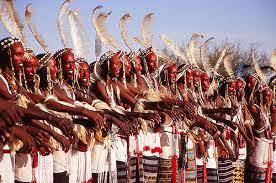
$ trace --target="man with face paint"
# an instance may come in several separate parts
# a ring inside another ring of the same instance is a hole
[[[23,68],[20,67],[25,60],[24,55],[24,50],[21,43],[18,39],[14,38],[7,38],[1,41],[1,60],[3,60],[1,67],[2,67],[2,74],[3,74],[1,78],[4,84],[1,91],[2,93],[2,97],[9,100],[16,100],[16,98],[12,95],[16,95],[20,98],[18,104],[28,109],[24,109],[19,107],[17,108],[24,111],[25,120],[23,121],[29,123],[30,119],[47,120],[64,131],[70,132],[70,127],[66,124],[64,120],[45,112],[34,106],[32,100],[28,103],[26,97],[22,96],[31,94],[22,88],[21,88],[20,93],[22,95],[17,95],[18,89],[17,91],[17,87],[22,87],[23,85],[23,80],[21,80],[23,74]],[[22,141],[24,145],[21,149],[22,152],[30,152],[31,147],[34,147],[35,145],[30,135],[34,135],[36,132],[30,127],[29,129],[21,127],[14,126],[13,133]],[[32,171],[27,173],[19,173],[25,171],[20,171],[16,174],[19,175],[16,177],[17,181],[30,182],[32,179]],[[14,77],[14,73],[18,73],[18,78]],[[16,80],[19,79],[19,85],[16,85]],[[26,169],[31,168],[31,164],[29,168],[25,166]],[[28,135],[26,130],[29,130]],[[23,166],[21,170],[25,169]],[[19,69],[18,71],[14,69]]]
[[[255,148],[250,150],[248,156],[248,166],[247,173],[245,181],[254,182],[272,182],[272,174],[273,170],[272,166],[273,156],[273,143],[272,139],[270,122],[271,118],[270,117],[271,113],[270,113],[272,97],[272,92],[270,88],[269,88],[267,84],[263,83],[258,88],[256,95],[256,103],[248,106],[249,110],[255,122],[254,123],[253,130],[255,138]]]

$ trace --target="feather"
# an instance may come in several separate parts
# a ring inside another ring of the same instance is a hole
[[[24,26],[20,19],[20,18],[17,12],[14,7],[13,2],[13,0],[5,0],[5,2],[6,8],[10,16],[14,18],[13,19],[15,23],[18,26],[16,26],[21,35],[21,40],[24,44],[26,40],[25,41],[24,30]]]
[[[102,49],[102,43],[98,34],[99,33],[96,33],[95,44],[95,56],[98,57],[100,56]]]
[[[220,54],[220,56],[214,67],[213,72],[216,73],[217,71],[217,70],[222,62],[225,56],[227,49],[226,47],[225,47]]]
[[[271,60],[270,58],[271,65],[273,68],[275,72],[276,70],[276,49],[272,51]]]
[[[49,51],[48,47],[42,37],[38,32],[32,22],[32,17],[33,13],[32,10],[31,3],[27,5],[25,11],[25,18],[29,28],[34,36],[35,38],[38,42],[43,48],[45,52],[48,52]]]
[[[209,75],[211,74],[211,67],[212,69],[209,58],[208,57],[208,47],[210,42],[216,38],[212,37],[210,38],[204,42],[202,46],[201,47],[200,52],[200,56],[203,68],[204,68],[205,72]]]
[[[189,52],[188,52],[190,55],[190,63],[196,66],[198,66],[200,50],[198,47],[199,45],[198,39],[201,38],[203,38],[203,35],[198,33],[194,33],[190,39],[188,46],[188,48]]]
[[[226,71],[230,77],[234,77],[235,76],[234,72],[232,68],[232,63],[231,65],[232,57],[234,55],[228,55],[223,59],[224,67]]]
[[[243,71],[246,67],[245,68],[245,64],[241,63],[237,66],[236,73],[237,77],[243,78],[242,77]]]
[[[187,59],[183,54],[177,45],[165,35],[163,33],[162,35],[161,33],[160,38],[165,44],[167,46],[172,50],[175,55],[179,57],[186,63],[187,63]]]
[[[260,78],[261,81],[265,83],[266,83],[266,78],[261,69],[260,68],[259,64],[257,63],[256,59],[255,55],[256,57],[255,49],[252,53],[252,59],[255,70],[257,74]]]
[[[153,74],[153,76],[155,79],[159,77],[163,69],[165,68],[166,64],[163,64],[157,68]]]
[[[20,29],[19,25],[15,19],[13,5],[11,0],[4,0],[6,1],[1,1],[0,17],[1,21],[3,24],[5,28],[11,35],[20,39],[23,41],[25,40],[23,35],[22,32],[21,27]]]
[[[131,18],[130,14],[129,13],[125,14],[120,20],[119,25],[121,35],[123,40],[126,45],[130,50],[131,51],[133,51],[134,50],[132,46],[131,46],[129,42],[127,29],[126,22],[130,20]]]
[[[142,23],[142,32],[143,42],[145,43],[146,47],[150,47],[152,44],[152,35],[150,31],[150,29],[152,25],[152,20],[154,13],[149,13],[145,15]]]
[[[103,43],[107,46],[110,46],[114,48],[115,49],[119,49],[119,46],[117,42],[113,36],[108,32],[105,26],[105,22],[107,18],[111,13],[111,12],[107,13],[101,13],[97,16],[96,21],[97,32],[101,39],[102,43]]]
[[[63,30],[64,26],[63,21],[64,21],[63,19],[64,15],[68,12],[68,8],[70,4],[73,1],[71,0],[65,0],[61,6],[58,13],[57,24],[59,33],[64,47],[66,47],[68,43],[68,39],[67,39],[65,34]]]
[[[74,46],[74,50],[77,57],[89,58],[90,54],[90,50],[91,46],[89,45],[85,29],[83,22],[78,11],[76,10],[72,10],[70,11],[69,12],[69,21],[70,29],[72,40]]]
[[[96,32],[95,45],[95,53],[96,57],[99,57],[101,53],[102,49],[102,45],[101,38],[100,39],[99,31],[97,27],[96,21],[97,17],[96,15],[96,11],[104,7],[100,6],[97,6],[97,7],[93,9],[92,14],[92,23],[94,27]]]

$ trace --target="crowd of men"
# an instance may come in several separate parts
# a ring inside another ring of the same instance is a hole
[[[89,64],[85,58],[76,58],[72,48],[63,48],[53,53],[36,54],[29,48],[25,48],[20,38],[8,37],[0,41],[0,168],[0,183],[24,183],[28,182],[47,183],[61,183],[118,182],[123,183],[130,182],[163,183],[208,182],[264,182],[268,183],[276,181],[276,159],[275,142],[276,134],[275,77],[265,81],[257,62],[252,54],[252,69],[242,68],[239,73],[231,72],[231,68],[226,66],[229,75],[221,76],[219,70],[215,72],[215,68],[201,69],[192,60],[178,66],[173,59],[163,59],[163,65],[159,64],[158,51],[151,47],[141,49],[137,52],[109,51],[102,55],[98,61]],[[218,62],[225,65],[226,53],[222,51]]]

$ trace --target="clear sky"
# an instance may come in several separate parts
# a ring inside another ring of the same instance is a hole
[[[196,32],[204,34],[206,38],[214,36],[217,43],[226,39],[233,42],[240,41],[243,47],[247,47],[251,43],[257,43],[264,51],[270,55],[271,51],[276,48],[276,0],[182,0],[91,0],[72,0],[71,9],[78,9],[86,26],[86,31],[89,35],[89,39],[91,42],[91,49],[94,50],[94,42],[95,32],[92,26],[91,15],[92,10],[98,5],[102,5],[104,11],[113,11],[105,25],[121,44],[124,49],[125,47],[120,37],[118,25],[119,19],[126,13],[130,13],[133,18],[128,24],[130,36],[135,36],[139,35],[141,22],[145,14],[151,12],[155,12],[153,27],[152,31],[155,37],[155,44],[161,45],[158,39],[158,34],[163,33],[179,44],[182,40],[187,41],[192,34]],[[34,15],[34,22],[38,30],[42,34],[51,50],[55,51],[61,47],[61,40],[57,30],[56,21],[59,7],[64,2],[61,0],[14,0],[15,6],[23,21],[24,17],[25,6],[31,2],[33,7]],[[28,46],[34,49],[37,54],[43,51],[34,39],[27,26],[25,30],[27,37],[27,42]],[[1,39],[9,35],[5,30],[1,23],[0,27]],[[94,53],[91,58],[95,58]]]

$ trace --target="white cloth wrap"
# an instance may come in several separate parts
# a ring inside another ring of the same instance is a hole
[[[38,156],[38,166],[35,170],[35,174],[36,180],[38,183],[52,183],[53,181],[53,155],[51,154],[46,156],[42,156],[40,153]]]
[[[267,164],[269,160],[269,158],[272,162],[272,151],[270,151],[270,149],[272,150],[271,144],[272,146],[272,141],[267,139],[261,138],[262,139],[255,137],[255,147],[252,151],[252,153],[250,157],[249,155],[249,160],[250,164],[256,167],[261,168],[267,168]],[[270,158],[269,157],[270,155]]]
[[[119,136],[117,135],[115,136],[116,140],[115,144],[116,150],[116,161],[127,162],[127,141]]]
[[[217,168],[216,153],[215,141],[213,140],[209,140],[209,146],[207,150],[208,154],[207,163],[206,162],[206,167],[211,169],[215,169]]]
[[[146,156],[155,156],[159,157],[160,156],[158,152],[152,153],[152,151],[151,150],[157,147],[160,147],[161,149],[160,140],[160,134],[159,132],[155,132],[153,128],[148,127],[147,131],[144,135],[144,147],[147,146],[151,147],[149,148],[151,149],[146,151],[144,148],[143,155]]]
[[[4,153],[2,159],[0,159],[0,171],[1,181],[4,183],[14,183],[14,168],[14,155],[13,155],[10,153]],[[4,147],[4,150],[8,150],[9,148],[6,144]]]
[[[54,151],[53,154],[53,161],[54,159],[53,166],[53,172],[56,173],[69,172],[70,170],[70,163],[71,165],[70,161],[71,157],[70,158],[70,153],[69,153],[70,151],[66,153],[60,148],[58,151]]]
[[[30,154],[20,153],[16,153],[15,158],[15,180],[22,182],[31,182],[33,177],[32,174],[32,158]]]
[[[179,155],[179,147],[178,138],[178,134],[173,134],[173,129],[171,125],[171,124],[167,125],[162,125],[160,136],[160,145],[162,149],[162,153],[160,155],[161,158],[165,159],[169,159],[174,155]]]
[[[93,146],[91,158],[92,160],[92,173],[99,173],[108,172],[109,170],[109,161],[108,163],[109,159],[111,163],[111,168],[110,166],[111,171],[116,171],[116,154],[115,147],[109,147],[105,146],[105,143],[101,143],[96,141],[94,146]],[[108,139],[104,139],[104,142],[108,141],[106,140]]]
[[[71,153],[71,171],[69,177],[69,183],[80,183],[88,181],[91,177],[92,173],[91,172],[91,151],[81,152],[76,150],[72,150]]]
[[[129,149],[130,153],[130,156],[135,157],[137,157],[137,154],[141,152],[143,152],[144,144],[144,135],[142,130],[139,130],[139,134],[137,135],[133,135],[129,136],[130,145]],[[138,149],[137,150],[137,145],[138,145]],[[138,140],[138,144],[137,143]]]

